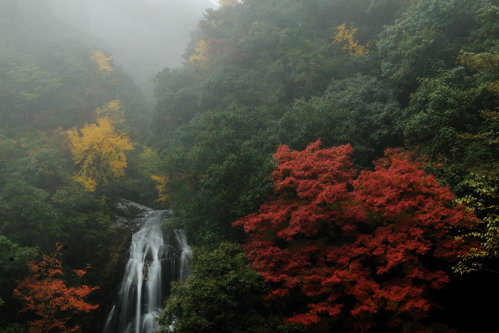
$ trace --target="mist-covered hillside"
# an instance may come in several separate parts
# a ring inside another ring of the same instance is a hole
[[[182,56],[190,37],[190,32],[194,30],[202,16],[205,9],[216,7],[210,0],[188,0],[184,1],[160,0],[148,0],[144,1],[130,0],[123,1],[115,0],[51,0],[47,2],[54,15],[68,21],[94,36],[100,44],[106,46],[106,50],[112,54],[117,64],[121,65],[142,85],[150,88],[150,79],[160,70],[167,66],[171,68],[180,66],[183,60]]]

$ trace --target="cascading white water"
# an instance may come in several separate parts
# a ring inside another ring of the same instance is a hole
[[[189,277],[191,273],[191,269],[188,263],[188,258],[192,256],[192,251],[190,247],[187,243],[187,238],[184,232],[180,230],[174,230],[176,240],[182,250],[181,249],[180,259],[179,276],[179,280],[183,280],[184,278]]]
[[[191,272],[186,259],[193,253],[187,243],[185,234],[180,230],[167,231],[163,233],[161,222],[165,219],[167,212],[163,211],[151,211],[145,218],[142,228],[132,236],[132,242],[130,248],[130,258],[127,264],[116,302],[111,311],[106,321],[103,333],[153,333],[157,331],[159,326],[155,320],[160,314],[171,281],[180,280],[188,276]]]

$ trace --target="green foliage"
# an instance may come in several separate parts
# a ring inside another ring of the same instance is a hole
[[[172,289],[172,293],[167,300],[159,322],[163,326],[158,332],[181,333],[185,332],[212,333],[224,332],[231,333],[243,333],[300,332],[300,328],[292,329],[280,323],[263,304],[266,287],[259,275],[251,269],[245,255],[239,246],[231,243],[221,243],[218,247],[212,250],[197,248],[192,259],[193,270],[192,275],[187,280],[175,283]]]
[[[422,80],[421,85],[411,99],[411,104],[407,111],[412,116],[405,125],[405,136],[412,142],[424,143],[425,151],[429,155],[443,154],[452,159],[458,158],[457,154],[460,154],[461,161],[469,164],[478,159],[484,159],[486,152],[476,147],[471,147],[464,137],[458,137],[458,133],[465,133],[476,134],[480,131],[487,131],[483,128],[484,120],[479,112],[494,105],[495,95],[488,87],[487,81],[483,82],[483,78],[470,76],[463,67],[458,68],[444,72],[436,78]]]
[[[496,1],[492,0],[484,0],[480,1],[477,1],[475,16],[478,23],[479,23],[479,27],[476,33],[479,37],[476,41],[480,46],[486,49],[490,49],[496,51],[499,49],[499,41],[497,37],[497,33],[499,32],[499,26],[498,22],[499,16],[499,6]]]
[[[232,221],[255,209],[256,205],[264,200],[271,187],[267,176],[273,168],[271,155],[260,149],[258,138],[259,128],[263,127],[261,114],[233,104],[226,109],[203,114],[192,121],[189,127],[189,140],[192,140],[194,147],[178,147],[164,152],[162,170],[167,179],[166,188],[166,197],[174,212],[183,221],[192,242],[216,243],[223,239],[234,239],[238,233],[229,225]]]
[[[342,80],[333,80],[323,96],[314,98],[307,102],[302,100],[296,102],[293,108],[286,113],[278,122],[277,132],[281,143],[285,143],[296,149],[303,149],[310,142],[319,139],[327,146],[351,143],[354,149],[356,163],[368,168],[374,159],[381,156],[387,147],[395,147],[400,143],[401,134],[396,128],[397,121],[400,116],[401,110],[391,91],[379,81],[372,77],[361,75]]]
[[[61,225],[61,215],[56,212],[49,201],[50,193],[34,187],[18,179],[12,179],[5,184],[0,192],[0,217],[1,221],[0,230],[4,235],[8,235],[11,240],[23,246],[29,246],[42,245],[47,246],[54,243],[56,238],[60,235]]]
[[[157,99],[155,118],[153,124],[153,128],[155,137],[161,137],[168,136],[174,127],[185,124],[198,112],[199,86],[191,71],[185,69],[181,70],[172,70],[166,68],[157,74],[155,78],[156,87],[155,88],[155,95]]]
[[[473,16],[473,10],[477,1],[470,1],[452,0],[448,1],[432,0],[421,0],[407,10],[401,18],[392,25],[385,28],[377,43],[378,52],[381,58],[381,68],[383,73],[397,89],[403,91],[407,94],[413,91],[417,84],[417,78],[433,77],[440,69],[447,69],[453,65],[461,48],[471,42],[470,30],[477,26]]]
[[[429,156],[433,162],[438,163],[438,172],[442,180],[451,185],[456,191],[460,191],[461,183],[473,169],[495,162],[499,157],[497,138],[499,126],[496,107],[498,93],[494,89],[499,79],[498,74],[493,65],[496,56],[489,54],[473,54],[465,53],[460,57],[460,61],[465,67],[460,66],[453,69],[440,72],[438,76],[434,78],[421,80],[421,85],[412,96],[410,106],[405,110],[407,121],[402,124],[406,140],[409,144],[421,146],[423,152]]]
[[[13,285],[16,281],[18,279],[27,273],[27,264],[34,259],[37,254],[36,248],[25,247],[21,247],[4,236],[0,234],[0,305],[1,307],[4,302],[1,297],[10,297],[12,293],[12,289],[8,288],[5,289],[1,287],[6,284]],[[3,294],[7,291],[7,295]]]
[[[6,173],[6,169],[12,161],[16,160],[21,154],[19,147],[16,142],[16,141],[11,139],[7,137],[0,131],[0,169],[4,175]],[[0,179],[4,178],[0,173]]]
[[[32,123],[34,116],[35,106],[39,107],[39,105],[56,91],[61,85],[60,78],[54,77],[51,73],[44,71],[39,67],[32,64],[19,66],[7,73],[9,93],[6,97],[10,104],[4,105],[4,112],[3,116],[7,124]],[[11,111],[16,110],[16,112]]]
[[[480,173],[471,173],[462,185],[466,186],[468,190],[466,195],[461,198],[456,199],[457,203],[466,205],[469,209],[474,211],[481,219],[480,225],[469,234],[481,242],[481,247],[476,249],[461,258],[460,264],[455,267],[455,271],[460,274],[468,273],[483,268],[488,269],[487,265],[490,260],[499,257],[499,204],[498,200],[499,196],[499,181],[497,166],[489,166],[490,170],[484,170]]]
[[[127,167],[125,171],[125,175],[119,179],[115,180],[110,180],[109,184],[105,186],[106,194],[111,198],[124,198],[141,204],[151,208],[162,208],[158,196],[161,195],[158,189],[158,185],[154,180],[160,174],[160,159],[156,151],[149,147],[140,146],[139,144],[134,143],[135,149],[127,154]]]
[[[12,326],[5,328],[0,328],[0,333],[24,333],[26,332],[25,327],[19,324],[13,324]]]
[[[21,247],[3,235],[0,235],[0,283],[10,282],[14,282],[19,273],[26,272],[27,263],[34,259],[37,254],[37,250],[35,248]]]
[[[31,185],[37,188],[47,190],[45,191],[53,192],[63,187],[70,177],[68,158],[59,150],[49,148],[42,149],[22,158],[15,162],[17,167],[14,173],[16,177],[24,180]]]

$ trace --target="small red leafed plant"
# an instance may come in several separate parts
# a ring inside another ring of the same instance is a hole
[[[311,144],[303,151],[292,151],[286,146],[281,146],[275,155],[279,165],[272,175],[275,195],[259,211],[235,222],[234,226],[241,228],[249,235],[246,251],[252,265],[270,286],[268,301],[288,310],[287,323],[309,326],[331,322],[340,322],[355,332],[365,332],[378,325],[400,329],[399,331],[428,332],[420,323],[430,312],[433,306],[428,293],[432,289],[440,289],[449,281],[448,264],[467,252],[473,244],[456,236],[456,230],[470,227],[476,223],[475,215],[463,207],[452,205],[453,195],[447,187],[442,187],[433,176],[423,172],[421,163],[400,159],[404,155],[393,151],[377,163],[375,171],[362,171],[358,177],[350,161],[352,150],[350,144],[322,150],[319,141]]]
[[[84,301],[85,297],[98,288],[84,285],[76,287],[68,287],[61,279],[63,275],[62,263],[56,258],[63,246],[56,243],[56,251],[50,255],[43,254],[41,262],[32,262],[28,264],[30,272],[30,276],[19,282],[18,286],[14,291],[14,297],[24,301],[25,305],[21,312],[31,311],[41,318],[28,322],[28,326],[29,332],[35,333],[50,332],[75,332],[80,328],[79,325],[72,326],[68,324],[70,320],[76,313],[83,312],[88,312],[97,308],[99,305],[92,305]],[[86,274],[86,270],[75,270],[75,274],[80,278]]]

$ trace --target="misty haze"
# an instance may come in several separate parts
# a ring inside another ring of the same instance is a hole
[[[153,76],[165,67],[174,68],[180,66],[183,60],[182,56],[190,39],[190,34],[196,27],[204,12],[208,8],[217,8],[211,0],[183,0],[179,1],[171,0],[46,0],[54,14],[78,26],[84,31],[90,31],[97,39],[97,43],[112,55],[117,64],[122,66],[142,85],[150,86],[150,81]]]

